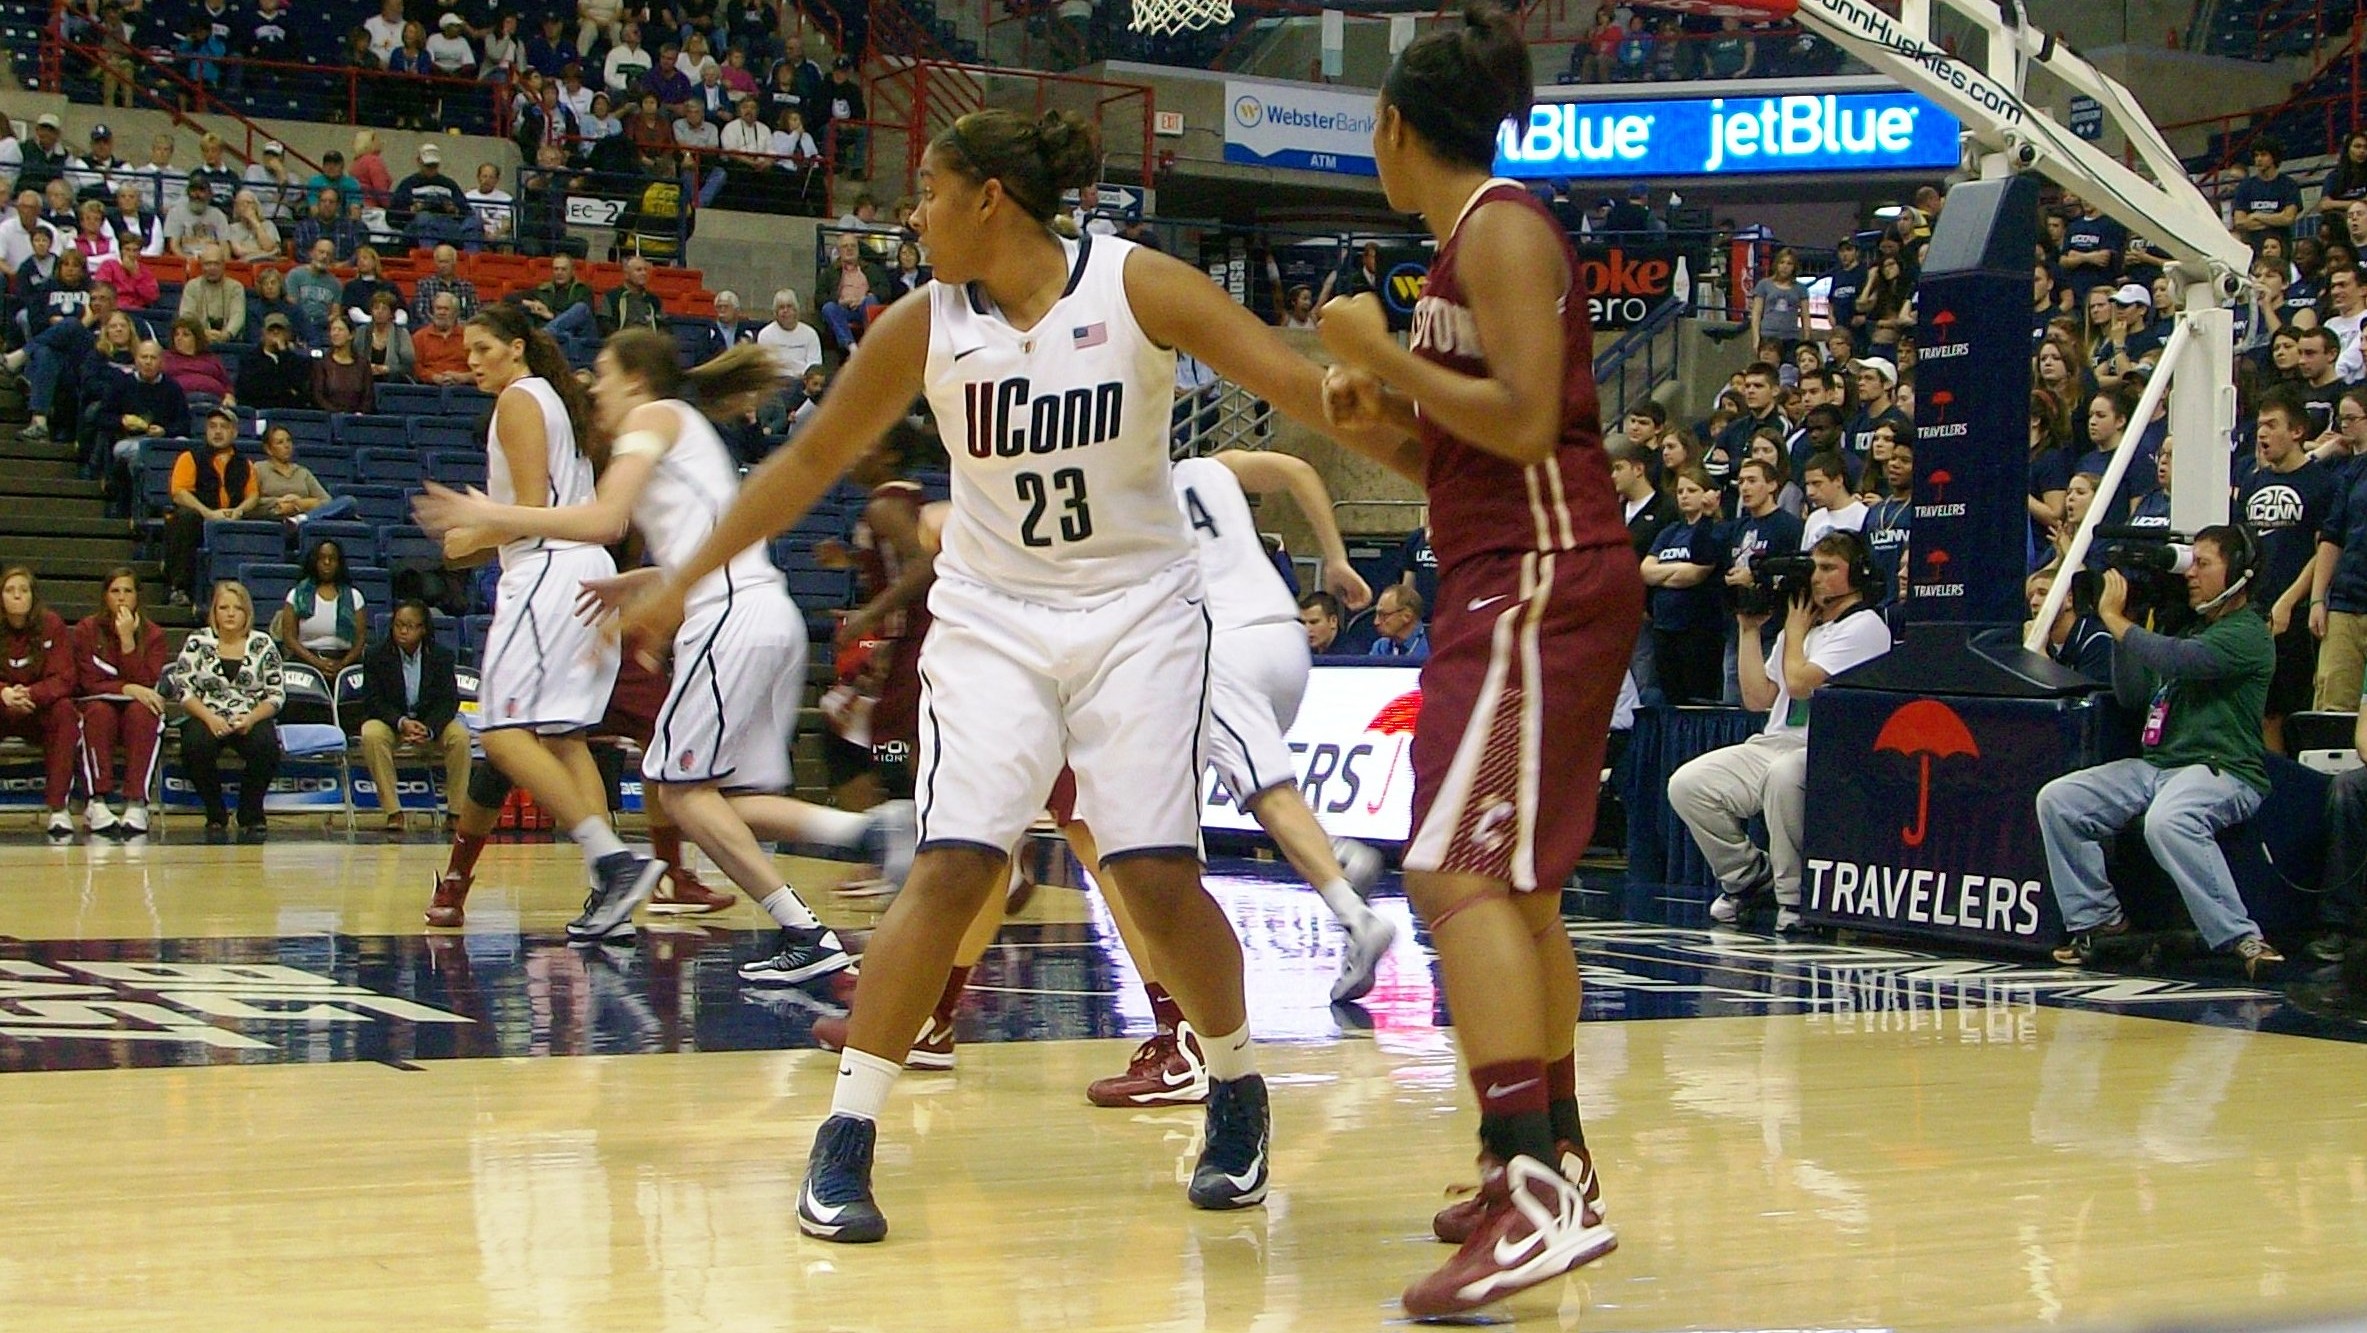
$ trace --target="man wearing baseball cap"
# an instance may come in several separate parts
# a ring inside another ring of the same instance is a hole
[[[50,181],[62,177],[71,161],[71,155],[60,141],[60,120],[54,113],[44,113],[36,119],[33,142],[21,146],[22,163],[13,186],[17,191],[32,190],[38,195],[45,190]]]
[[[457,180],[443,173],[441,148],[430,141],[417,148],[417,169],[397,183],[388,210],[388,220],[395,227],[410,229],[415,220],[437,219],[438,234],[433,239],[451,239],[465,210],[461,198],[462,188]]]
[[[1913,441],[1913,421],[1895,405],[1899,371],[1891,360],[1879,357],[1853,359],[1850,368],[1859,407],[1844,428],[1844,445],[1849,450],[1853,472],[1859,472],[1870,454],[1875,429],[1886,422],[1894,426],[1897,439]]]
[[[81,157],[70,162],[65,177],[79,198],[105,198],[111,175],[125,165],[114,152],[112,131],[105,123],[93,124],[88,134],[89,148]]]

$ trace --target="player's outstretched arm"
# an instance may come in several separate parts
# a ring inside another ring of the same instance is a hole
[[[1351,564],[1332,507],[1332,499],[1320,475],[1308,462],[1291,455],[1271,452],[1228,450],[1211,456],[1235,474],[1245,490],[1262,495],[1287,493],[1302,513],[1315,534],[1324,562],[1326,586],[1351,610],[1360,610],[1371,601],[1371,590]]]
[[[1334,301],[1318,310],[1319,331],[1326,345],[1343,364],[1368,372],[1414,401],[1424,418],[1472,445],[1524,465],[1550,458],[1560,439],[1565,348],[1556,296],[1571,286],[1559,238],[1545,220],[1526,208],[1488,205],[1465,221],[1469,251],[1489,258],[1461,271],[1490,372],[1486,377],[1465,374],[1417,357],[1390,334],[1377,298],[1369,294]]]
[[[1127,256],[1125,277],[1128,300],[1137,321],[1157,344],[1186,352],[1288,416],[1418,481],[1421,477],[1419,448],[1402,433],[1380,426],[1360,430],[1334,423],[1323,410],[1323,368],[1291,348],[1276,332],[1193,267],[1158,252],[1139,247]]]
[[[627,609],[623,619],[623,631],[640,643],[663,642],[671,636],[685,591],[740,552],[792,527],[904,414],[923,389],[930,327],[929,304],[923,300],[906,300],[889,305],[872,324],[857,351],[848,358],[831,390],[789,445],[773,454],[746,479],[736,500],[701,547],[655,594]]]

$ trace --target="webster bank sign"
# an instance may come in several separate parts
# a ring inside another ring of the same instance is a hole
[[[1825,173],[1948,171],[1959,165],[1959,122],[1919,95],[1896,90],[1789,96],[1538,102],[1524,130],[1508,122],[1500,131],[1495,171],[1512,178],[1624,181],[1684,177]],[[1365,91],[1228,80],[1225,159],[1235,163],[1375,175],[1370,142],[1375,115],[1374,94]]]

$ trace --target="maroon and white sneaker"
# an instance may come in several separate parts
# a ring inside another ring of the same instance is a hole
[[[1462,1315],[1556,1278],[1616,1250],[1617,1238],[1569,1179],[1524,1155],[1502,1165],[1483,1157],[1479,1223],[1444,1266],[1407,1288],[1401,1298],[1405,1311],[1416,1319]]]
[[[906,1056],[904,1068],[917,1070],[950,1071],[956,1067],[956,1044],[954,1026],[949,1023],[942,1023],[932,1014]],[[847,1017],[823,1017],[814,1022],[811,1030],[818,1045],[827,1050],[838,1051],[845,1049],[848,1027]]]
[[[736,895],[711,889],[687,866],[671,866],[665,873],[645,905],[646,910],[654,914],[706,914],[724,910],[737,901]]]
[[[1092,1105],[1109,1108],[1206,1103],[1209,1096],[1210,1082],[1198,1039],[1188,1024],[1182,1024],[1175,1033],[1160,1033],[1143,1043],[1133,1055],[1125,1073],[1095,1081],[1086,1090]]]
[[[1466,1196],[1434,1214],[1433,1233],[1442,1242],[1459,1245],[1465,1242],[1482,1218],[1484,1207],[1479,1189],[1465,1185],[1450,1192]],[[1576,1185],[1587,1204],[1599,1218],[1607,1216],[1607,1210],[1601,1202],[1599,1183],[1588,1150],[1562,1140],[1558,1145],[1561,1174]]]
[[[464,925],[464,903],[473,881],[472,875],[447,872],[438,878],[430,905],[425,914],[425,923],[433,927],[456,928]]]

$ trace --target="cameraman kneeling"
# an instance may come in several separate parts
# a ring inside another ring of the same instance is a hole
[[[1668,802],[1688,828],[1721,883],[1709,914],[1719,924],[1734,924],[1749,900],[1772,887],[1779,906],[1777,930],[1797,928],[1805,814],[1808,700],[1831,675],[1883,655],[1892,646],[1887,624],[1871,605],[1877,580],[1869,548],[1860,533],[1844,530],[1821,537],[1810,549],[1811,570],[1791,582],[1785,625],[1769,651],[1759,645],[1767,611],[1738,613],[1738,674],[1745,707],[1771,712],[1763,732],[1745,743],[1699,756],[1678,768],[1669,781]],[[1769,845],[1764,855],[1750,840],[1744,826],[1750,817],[1765,814]],[[1780,560],[1761,560],[1760,574],[1773,573]]]
[[[2146,845],[2176,885],[2207,945],[2233,951],[2249,972],[2284,960],[2249,918],[2214,835],[2255,813],[2269,788],[2260,720],[2277,657],[2265,620],[2247,612],[2247,590],[2260,559],[2257,544],[2240,528],[2216,525],[2197,534],[2185,581],[2196,621],[2174,638],[2138,627],[2127,618],[2128,582],[2118,569],[2105,572],[2097,615],[2117,641],[2113,686],[2123,706],[2144,710],[2143,755],[2067,774],[2042,787],[2035,802],[2053,890],[2071,939],[2053,955],[2063,964],[2084,965],[2093,958],[2097,941],[2130,929],[2106,878],[2105,842],[2141,816]]]

